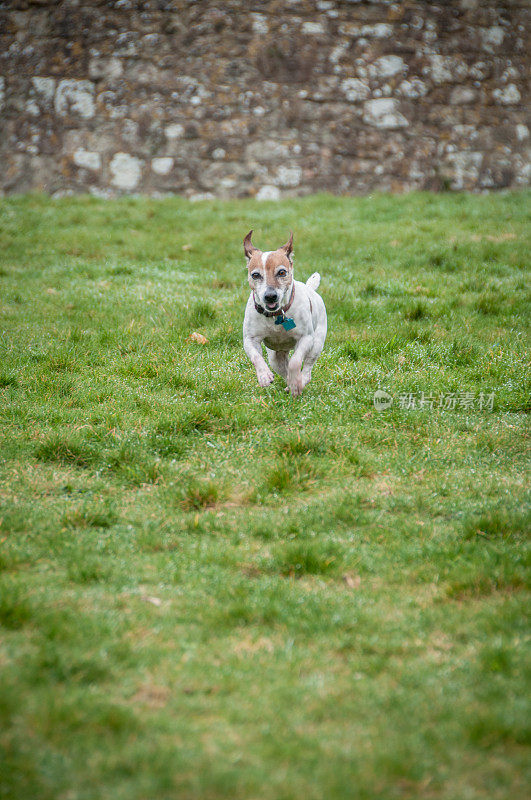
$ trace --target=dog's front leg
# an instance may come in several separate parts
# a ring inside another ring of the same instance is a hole
[[[301,372],[303,361],[311,348],[313,340],[313,336],[306,335],[299,340],[288,363],[288,387],[293,397],[297,397],[302,393],[303,387],[303,376]]]
[[[265,387],[271,384],[274,379],[274,375],[268,366],[263,356],[261,349],[261,340],[258,338],[246,336],[243,343],[245,351],[256,370],[258,382],[261,387]]]

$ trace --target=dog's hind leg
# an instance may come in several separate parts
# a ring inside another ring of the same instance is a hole
[[[311,379],[312,368],[321,353],[324,342],[318,340],[314,345],[304,360],[302,370],[302,384],[304,388],[310,381]]]
[[[303,388],[310,382],[311,378],[312,368],[319,357],[323,349],[327,330],[326,320],[321,324],[316,331],[314,342],[311,350],[304,359],[302,370],[302,382]]]
[[[276,351],[266,347],[267,354],[269,363],[272,369],[281,377],[287,380],[288,374],[288,353],[285,351]]]

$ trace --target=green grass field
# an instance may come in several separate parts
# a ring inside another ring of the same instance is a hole
[[[529,577],[526,414],[529,410],[528,327],[529,194],[479,196],[418,194],[356,198],[321,196],[275,203],[124,199],[18,197],[0,200],[0,439],[0,797],[12,800],[327,800],[418,797],[451,800],[525,798],[529,789]],[[248,291],[241,239],[252,227],[256,246],[271,250],[295,233],[295,275],[302,280],[318,269],[329,319],[329,339],[302,399],[293,401],[279,380],[261,390],[241,346],[241,325]],[[392,408],[377,412],[372,397],[378,388],[394,396]],[[206,336],[206,345],[189,339],[193,331]]]

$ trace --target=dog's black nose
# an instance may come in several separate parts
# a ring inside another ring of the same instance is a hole
[[[271,303],[276,301],[277,299],[277,293],[274,291],[267,290],[264,295],[264,298],[266,302]]]

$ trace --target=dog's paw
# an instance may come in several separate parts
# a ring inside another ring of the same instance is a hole
[[[257,374],[258,382],[260,387],[267,387],[272,383],[274,379],[274,375],[271,370],[266,369]]]
[[[299,397],[302,393],[303,389],[303,385],[302,376],[298,376],[295,380],[289,383],[288,387],[292,397]]]

